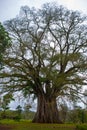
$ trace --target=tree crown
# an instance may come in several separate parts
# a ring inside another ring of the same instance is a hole
[[[86,80],[85,75],[86,77],[87,61],[87,53],[86,55],[87,47],[87,32],[86,17],[82,16],[79,12],[75,11],[71,11],[61,6],[58,6],[49,4],[45,4],[42,9],[37,10],[33,8],[34,9],[30,9],[30,8],[26,6],[22,7],[19,16],[13,19],[6,22],[5,25],[11,36],[13,40],[12,46],[5,56],[4,61],[8,70],[3,70],[4,73],[1,73],[0,76],[2,78],[6,78],[6,80],[2,81],[3,87],[7,90],[5,91],[13,90],[17,91],[22,90],[26,96],[27,93],[28,94],[32,94],[32,93],[36,96],[43,94],[48,98],[67,95],[68,96],[73,95],[78,97],[78,93],[82,87],[82,85],[86,85]]]

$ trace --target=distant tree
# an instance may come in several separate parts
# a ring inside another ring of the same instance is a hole
[[[18,120],[18,122],[21,118],[22,108],[19,104],[16,108],[17,112],[17,117],[16,115],[15,120]]]
[[[30,104],[26,104],[25,102],[24,109],[26,112],[26,113],[30,111],[28,110],[32,107],[31,106]]]
[[[30,104],[25,103],[24,106],[24,110],[25,118],[28,119],[29,119],[29,114],[31,106]]]
[[[22,91],[24,95],[33,94],[37,99],[37,111],[33,120],[33,122],[52,123],[61,123],[57,106],[56,99],[58,97],[67,97],[68,99],[72,99],[80,97],[82,86],[87,84],[86,80],[87,80],[86,76],[87,64],[87,24],[86,17],[81,15],[78,11],[72,11],[62,7],[63,6],[58,6],[54,4],[45,4],[42,9],[37,10],[34,8],[30,9],[30,8],[26,6],[21,8],[20,15],[15,18],[6,22],[5,21],[5,26],[12,38],[13,42],[11,47],[8,51],[7,49],[7,53],[4,57],[4,62],[7,68],[8,69],[3,69],[0,75],[1,80],[2,80],[1,84],[2,84],[1,88],[5,91],[11,92],[18,91]]]
[[[68,108],[66,104],[61,104],[60,107],[60,116],[62,121],[65,122],[67,121],[67,118]]]
[[[16,108],[16,109],[18,113],[18,115],[21,115],[22,109],[22,108],[19,104]]]

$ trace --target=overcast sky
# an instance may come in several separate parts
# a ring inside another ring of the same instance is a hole
[[[83,11],[86,15],[87,13],[87,0],[0,0],[0,21],[2,22],[6,20],[9,20],[10,18],[14,18],[19,12],[21,6],[28,5],[30,7],[34,6],[34,7],[38,8],[41,7],[42,4],[48,2],[52,2],[54,1],[65,6],[66,7],[70,9]]]

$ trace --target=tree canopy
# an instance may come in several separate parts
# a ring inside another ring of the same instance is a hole
[[[2,87],[4,91],[22,91],[24,95],[34,94],[33,95],[38,98],[37,103],[38,103],[37,108],[37,112],[33,121],[36,122],[40,122],[59,123],[61,122],[59,118],[56,101],[56,97],[66,97],[70,99],[75,97],[79,97],[79,93],[81,92],[82,86],[87,84],[86,80],[87,58],[87,28],[86,21],[87,23],[87,18],[78,12],[76,11],[69,10],[61,6],[53,4],[44,4],[41,9],[30,8],[27,6],[21,7],[20,13],[15,19],[9,20],[5,22],[5,26],[10,35],[13,40],[11,48],[9,48],[4,56],[4,60],[5,66],[2,71],[0,75]]]

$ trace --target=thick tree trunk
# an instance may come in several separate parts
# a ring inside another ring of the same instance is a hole
[[[62,123],[59,118],[59,115],[56,102],[56,98],[54,99],[50,99],[50,100],[44,97],[45,96],[40,96],[39,94],[38,98],[37,111],[33,120],[33,122],[38,123]]]

